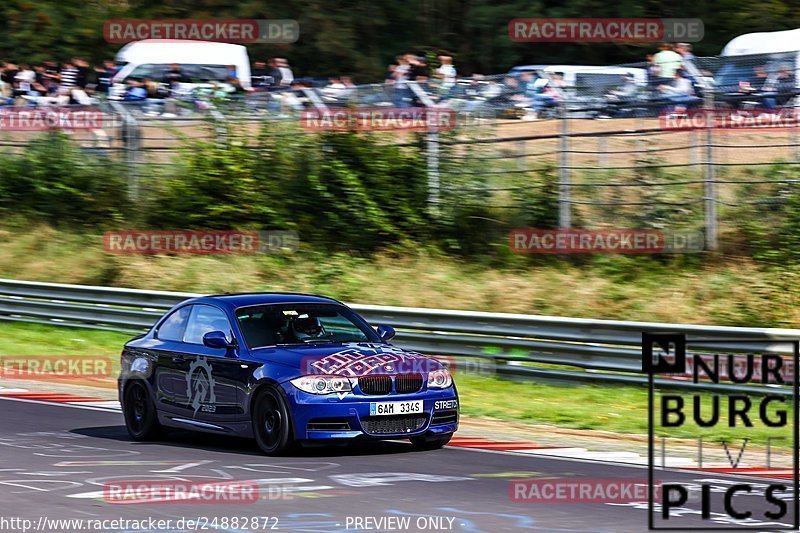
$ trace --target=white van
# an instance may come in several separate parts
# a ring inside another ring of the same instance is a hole
[[[125,90],[125,81],[129,78],[149,78],[157,82],[165,82],[165,72],[174,64],[178,64],[184,74],[192,82],[183,85],[194,86],[215,82],[224,82],[227,77],[228,66],[233,65],[236,70],[236,74],[243,88],[247,89],[251,88],[251,74],[249,57],[245,46],[236,44],[200,41],[152,39],[128,43],[116,54],[115,61],[121,67],[113,78],[110,98],[121,98]]]
[[[751,33],[738,36],[731,40],[723,49],[721,56],[736,56],[788,52],[800,52],[800,29],[779,31]]]
[[[753,70],[755,66],[763,66],[771,78],[775,77],[777,72],[782,68],[789,68],[795,75],[796,86],[800,89],[800,29],[782,31],[753,33],[740,35],[731,40],[723,49],[721,55],[722,64],[717,68],[714,78],[716,84],[721,91],[737,91],[739,81],[755,81]]]

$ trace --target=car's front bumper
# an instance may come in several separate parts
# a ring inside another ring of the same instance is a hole
[[[423,435],[431,437],[453,433],[458,428],[458,396],[454,386],[444,389],[430,389],[411,394],[394,394],[377,396],[349,393],[340,397],[336,394],[316,395],[303,392],[287,382],[282,385],[288,399],[293,423],[295,438],[301,440],[329,440],[363,438],[386,439],[406,438]],[[423,400],[423,413],[407,415],[370,416],[370,404],[376,402],[403,402]]]

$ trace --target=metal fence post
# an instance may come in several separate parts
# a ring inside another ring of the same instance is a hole
[[[597,139],[598,141],[598,166],[603,167],[607,167],[609,163],[608,142],[607,136],[600,134]]]
[[[559,141],[559,229],[569,229],[571,226],[571,212],[569,162],[570,164],[569,151],[569,133],[568,114],[565,100],[562,103],[560,111],[561,119],[561,129]]]
[[[121,135],[122,147],[124,155],[128,182],[128,199],[135,202],[139,200],[140,194],[140,187],[138,170],[139,160],[139,151],[141,147],[141,133],[139,125],[135,118],[120,104],[115,102],[111,104],[113,109],[119,114],[121,122]]]
[[[439,133],[434,130],[429,130],[427,134],[426,146],[427,150],[428,203],[429,205],[429,212],[433,215],[438,214],[440,197],[440,181],[439,158]]]
[[[714,140],[713,127],[713,121],[709,120],[706,129],[706,155],[704,196],[705,216],[705,245],[707,250],[718,250],[717,194],[715,180],[715,166],[713,144]],[[714,113],[714,107],[713,94],[707,90],[704,107],[707,113]]]

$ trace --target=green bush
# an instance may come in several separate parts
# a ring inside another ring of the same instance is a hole
[[[735,207],[727,207],[726,212],[731,212],[729,219],[735,241],[730,247],[739,253],[752,256],[767,263],[800,262],[800,186],[796,183],[748,183],[738,187]],[[775,165],[765,172],[747,171],[747,176],[754,181],[765,181],[765,175],[769,177],[766,181],[795,180],[799,178],[798,169],[791,166]]]
[[[181,173],[162,182],[153,192],[146,222],[153,227],[293,229],[299,232],[302,241],[323,245],[332,249],[371,251],[402,240],[422,238],[427,233],[428,221],[425,216],[426,182],[424,163],[416,151],[383,144],[371,137],[347,132],[301,135],[272,125],[264,127],[256,139],[246,143],[242,134],[233,130],[216,142],[189,139],[177,159]]]
[[[125,172],[107,156],[82,150],[66,134],[59,132],[50,132],[29,142],[20,155],[2,154],[0,158],[0,211],[6,214],[21,214],[59,226],[71,225],[90,226],[121,218],[127,202],[122,191],[126,189]]]

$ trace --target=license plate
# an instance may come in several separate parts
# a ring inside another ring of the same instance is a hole
[[[370,416],[386,416],[393,415],[414,414],[423,412],[423,400],[418,400],[416,401],[394,402],[376,402],[370,403]]]

